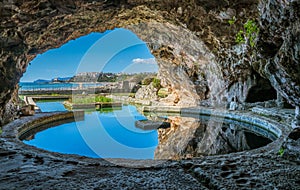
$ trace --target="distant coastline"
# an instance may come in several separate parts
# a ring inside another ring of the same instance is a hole
[[[32,82],[19,82],[19,94],[25,95],[32,94],[79,94],[102,93],[135,93],[141,86],[141,85],[149,84],[144,81],[152,81],[157,75],[157,73],[136,73],[132,74],[124,73],[103,73],[91,72],[89,73],[80,73],[73,77],[66,77],[62,78],[60,77],[49,80],[41,79],[36,80]]]
[[[79,73],[74,76],[70,77],[58,77],[51,79],[38,79],[32,82],[20,82],[23,83],[28,83],[43,84],[64,83],[87,83],[108,82],[118,82],[126,80],[130,80],[128,81],[135,80],[136,82],[140,82],[143,79],[149,76],[155,76],[158,74],[156,73],[147,72],[143,73],[130,73],[132,74],[126,73],[112,73],[92,72],[87,72],[83,73]]]

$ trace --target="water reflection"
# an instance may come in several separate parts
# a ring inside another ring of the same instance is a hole
[[[146,120],[146,117],[138,112],[135,106],[127,105],[120,109],[90,110],[86,110],[84,120],[76,121],[62,121],[39,127],[27,132],[20,136],[24,143],[51,151],[72,154],[76,154],[91,157],[114,158],[147,159],[177,159],[223,154],[247,150],[263,146],[276,139],[275,135],[271,134],[256,126],[234,121],[211,117],[190,116],[170,115],[166,116],[161,114],[147,115],[147,119],[157,122],[170,122],[170,128],[160,128],[156,130],[142,130],[135,127],[135,121]],[[49,103],[41,103],[42,110],[46,111],[58,108],[61,109],[61,103],[57,104]]]
[[[140,159],[154,159],[154,151],[158,143],[158,136],[156,130],[144,131],[135,127],[134,124],[136,120],[143,120],[146,118],[138,112],[135,106],[126,105],[119,109],[102,109],[97,111],[93,110],[85,110],[84,120],[82,120],[74,122],[74,118],[71,122],[52,123],[35,128],[23,134],[18,137],[26,144],[35,146],[50,151],[71,154],[76,154],[91,157],[100,158],[117,158]],[[45,102],[45,107],[43,107],[42,111],[48,111],[48,109]]]
[[[216,155],[242,151],[260,147],[270,143],[272,138],[276,136],[268,137],[269,138],[256,134],[255,131],[249,131],[253,126],[241,123],[228,123],[224,120],[205,117],[198,118],[188,117],[170,116],[168,119],[171,124],[171,127],[167,129],[158,129],[159,144],[155,151],[155,159],[178,159],[204,156],[209,155]]]

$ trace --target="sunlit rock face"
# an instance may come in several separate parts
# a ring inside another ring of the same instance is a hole
[[[163,86],[169,88],[170,96],[161,100],[161,104],[195,106],[204,101],[209,105],[213,104],[222,106],[235,96],[242,102],[246,99],[252,86],[256,84],[253,68],[264,77],[270,79],[272,86],[282,94],[291,104],[299,105],[299,27],[299,20],[298,1],[261,1],[261,9],[257,8],[258,0],[245,1],[235,0],[223,1],[215,0],[179,1],[139,0],[100,1],[66,0],[62,1],[42,0],[36,0],[28,1],[15,0],[0,2],[0,19],[1,24],[0,37],[1,58],[0,63],[0,114],[1,124],[13,119],[16,108],[17,84],[30,61],[34,59],[37,54],[42,53],[50,49],[59,47],[68,41],[93,32],[100,32],[119,27],[130,29],[148,44],[159,65],[159,76]],[[235,37],[237,33],[248,19],[260,21],[260,36],[258,49],[263,61],[257,60],[254,51],[245,46],[236,44]],[[235,17],[237,21],[231,26],[227,21]],[[274,49],[274,53],[268,52],[267,49]]]
[[[158,98],[157,94],[159,89],[155,88],[153,84],[154,83],[150,83],[149,85],[141,87],[136,93],[135,96],[136,99],[145,100],[157,100]]]
[[[162,99],[160,103],[171,105],[194,106],[198,105],[201,100],[207,99],[211,96],[216,96],[221,90],[224,85],[221,73],[221,69],[217,64],[214,56],[202,40],[189,30],[185,28],[168,23],[150,22],[131,26],[128,28],[136,33],[141,39],[147,42],[158,63],[159,68],[159,72],[158,76],[161,80],[162,86],[167,87],[172,93],[166,99]]]

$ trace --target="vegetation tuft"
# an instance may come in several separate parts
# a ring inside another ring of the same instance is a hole
[[[168,91],[166,88],[161,88],[158,92],[158,97],[163,98],[167,97],[170,93]]]
[[[252,20],[248,20],[244,25],[244,26],[243,30],[241,30],[237,33],[236,38],[236,42],[240,44],[240,43],[244,43],[248,41],[251,47],[254,47],[256,44],[256,40],[258,36],[259,30],[259,29],[256,23]]]
[[[228,20],[228,22],[231,26],[232,25],[236,22],[236,18],[235,15],[232,19]]]
[[[143,85],[148,85],[153,81],[153,77],[148,77],[144,79],[143,79],[141,83]]]
[[[282,156],[283,156],[284,152],[285,151],[283,147],[282,146],[278,152],[279,155]]]
[[[153,87],[157,89],[160,89],[161,87],[161,80],[157,78],[154,78],[152,82]]]

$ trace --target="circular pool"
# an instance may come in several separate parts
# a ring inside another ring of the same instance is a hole
[[[138,112],[135,106],[129,105],[125,105],[119,109],[93,110],[85,110],[84,117],[79,121],[63,121],[60,123],[52,123],[35,127],[30,130],[26,130],[21,133],[19,137],[25,144],[31,145],[45,150],[67,154],[75,154],[95,158],[115,158],[138,159],[172,159],[198,157],[200,156],[224,154],[254,149],[265,146],[275,140],[278,136],[264,127],[234,120],[223,117],[208,116],[196,114],[186,115],[182,115],[154,114],[146,117]],[[146,119],[157,120],[171,123],[169,128],[160,128],[156,130],[143,130],[135,127],[135,121]]]

